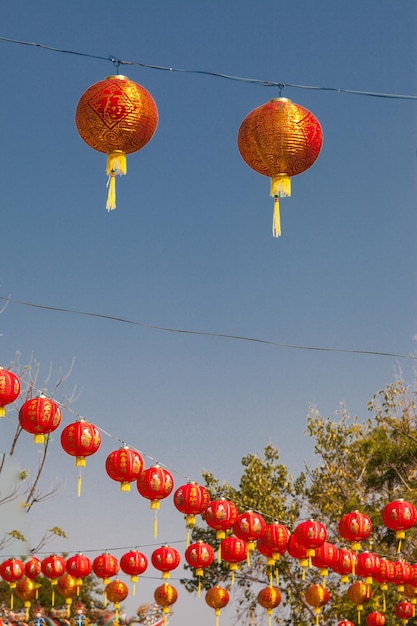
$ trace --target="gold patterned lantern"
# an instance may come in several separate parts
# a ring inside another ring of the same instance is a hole
[[[92,148],[107,155],[107,165],[106,172],[109,177],[108,184],[109,189],[106,207],[109,211],[116,208],[115,181],[115,175],[121,175],[126,174],[126,154],[132,153],[139,150],[147,144],[155,132],[158,122],[158,113],[156,105],[150,93],[140,85],[121,75],[113,75],[89,87],[81,97],[76,109],[75,120],[77,129],[82,139]]]
[[[220,586],[216,585],[208,590],[206,593],[205,600],[209,607],[213,608],[215,610],[216,622],[216,626],[218,626],[221,609],[225,607],[229,602],[230,598],[229,593],[226,589]]]
[[[16,595],[19,599],[23,600],[26,613],[26,620],[30,619],[29,618],[29,611],[31,604],[31,600],[35,599],[37,595],[37,590],[39,586],[35,581],[25,576],[18,581],[15,591]]]
[[[105,593],[106,597],[109,601],[114,603],[115,609],[115,624],[118,624],[118,620],[120,604],[128,595],[128,588],[126,584],[120,580],[116,579],[108,583],[105,588]]]
[[[267,609],[268,620],[269,626],[271,626],[272,620],[272,612],[274,608],[278,607],[282,599],[280,590],[276,587],[268,586],[261,589],[258,594],[257,599],[257,603],[264,608]]]
[[[65,598],[65,603],[67,607],[67,616],[70,617],[70,611],[72,602],[72,598],[76,596],[78,592],[78,586],[76,578],[70,574],[64,573],[58,580],[57,589],[58,593]]]
[[[177,601],[178,595],[177,591],[171,584],[165,583],[155,589],[154,593],[154,597],[156,604],[163,608],[164,620],[164,625],[167,622],[166,617],[170,611],[170,607]]]
[[[281,233],[279,209],[279,197],[291,196],[291,187],[290,178],[308,169],[316,161],[322,146],[322,130],[318,121],[310,111],[286,98],[281,98],[272,99],[249,113],[240,126],[238,134],[238,148],[241,156],[246,163],[257,172],[271,178],[270,194],[274,197],[273,237],[278,237]]]

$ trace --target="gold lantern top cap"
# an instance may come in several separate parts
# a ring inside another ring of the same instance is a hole
[[[287,102],[291,103],[292,102],[289,98],[279,97],[278,98],[274,98],[269,101],[272,102]]]
[[[111,75],[106,77],[106,80],[111,79],[125,80],[129,80],[127,76],[118,74],[116,75]]]

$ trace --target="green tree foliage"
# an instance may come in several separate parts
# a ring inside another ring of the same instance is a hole
[[[291,476],[286,466],[280,462],[278,450],[269,442],[262,455],[250,453],[242,459],[243,472],[238,488],[218,481],[210,472],[202,475],[213,500],[223,496],[233,501],[241,512],[251,509],[260,512],[268,523],[275,520],[286,525],[291,533],[299,522],[311,518],[324,523],[328,532],[328,541],[340,547],[351,547],[339,537],[338,523],[343,513],[358,510],[368,515],[373,522],[373,534],[362,546],[362,550],[369,550],[395,561],[403,558],[412,564],[417,560],[417,534],[414,528],[408,531],[399,555],[395,533],[382,525],[381,510],[391,500],[403,498],[417,504],[417,428],[416,389],[407,387],[402,381],[396,381],[377,393],[368,404],[369,416],[362,420],[350,416],[345,406],[340,406],[335,419],[323,418],[314,407],[309,412],[306,431],[314,446],[317,463],[313,468],[308,467],[297,477]],[[319,618],[322,624],[347,619],[357,623],[357,607],[347,600],[347,588],[357,577],[350,577],[349,583],[342,583],[339,575],[331,572],[325,582],[317,568],[310,567],[303,573],[297,560],[285,554],[276,564],[272,573],[282,593],[283,599],[281,607],[274,611],[275,619],[287,624],[308,625],[316,620],[315,609],[305,602],[305,590],[309,584],[326,584],[332,599],[321,611]],[[233,587],[228,565],[217,561],[204,571],[203,586],[205,590],[216,584],[229,587],[237,606],[237,618],[243,623],[253,623],[262,612],[256,600],[260,588],[269,584],[270,572],[264,557],[254,551],[249,563],[240,564]],[[217,548],[214,530],[203,524],[193,530],[192,541],[203,540]],[[365,605],[365,612],[383,609],[383,595],[379,585],[374,583],[372,600]],[[401,597],[391,584],[385,598],[391,613]],[[190,577],[182,581],[188,591],[194,592],[200,584],[190,569]]]

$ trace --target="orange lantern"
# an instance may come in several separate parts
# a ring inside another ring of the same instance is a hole
[[[65,572],[59,579],[57,585],[57,592],[65,598],[65,603],[67,606],[67,617],[71,616],[70,615],[70,611],[72,602],[72,598],[76,596],[78,592],[77,579],[73,576]]]
[[[24,575],[24,565],[22,561],[14,558],[10,558],[0,564],[0,575],[7,583],[8,581],[11,592],[10,601],[10,608],[13,609],[14,600],[13,591],[17,585],[17,581],[21,579]]]
[[[193,482],[190,482],[185,485],[180,486],[175,492],[173,498],[174,505],[179,511],[185,515],[185,519],[187,531],[186,543],[188,547],[189,539],[190,529],[194,527],[196,523],[196,515],[204,513],[210,501],[210,497],[206,488]]]
[[[175,549],[167,545],[165,545],[154,550],[151,556],[151,561],[153,566],[157,569],[162,572],[162,578],[166,579],[170,577],[170,573],[173,569],[177,568],[180,563],[180,556],[179,552]]]
[[[76,109],[75,120],[78,132],[83,140],[92,148],[107,155],[107,163],[106,172],[109,177],[109,189],[106,207],[109,211],[116,208],[115,184],[115,175],[126,175],[126,154],[136,152],[146,145],[152,137],[156,130],[158,122],[158,111],[155,103],[150,93],[142,86],[121,75],[114,75],[107,78],[89,87],[81,97]]]
[[[215,610],[216,622],[216,626],[218,626],[221,609],[225,607],[229,602],[230,598],[229,593],[226,589],[220,586],[214,586],[206,592],[205,600],[209,607],[213,608]]]
[[[79,420],[66,426],[61,433],[61,443],[62,447],[67,454],[76,457],[75,463],[76,467],[86,467],[86,457],[92,455],[97,452],[101,444],[101,435],[99,430],[96,426],[82,418]],[[81,492],[81,472],[78,478],[78,497]]]
[[[370,613],[366,616],[366,620],[367,626],[384,626],[386,619],[384,613],[383,613],[375,611]]]
[[[114,603],[115,609],[115,624],[119,624],[119,613],[120,603],[127,598],[128,594],[128,589],[127,584],[117,579],[108,583],[105,588],[105,594],[108,600]]]
[[[30,620],[29,619],[29,610],[31,605],[31,601],[36,598],[37,594],[37,589],[38,585],[31,579],[25,576],[19,580],[16,586],[15,593],[19,599],[23,600],[26,611],[26,621]]]
[[[64,558],[58,555],[54,554],[47,557],[41,561],[41,569],[44,576],[50,579],[51,583],[52,594],[51,601],[51,605],[54,606],[55,600],[55,592],[54,588],[57,586],[59,577],[65,573],[66,569],[66,562]]]
[[[400,618],[403,624],[407,624],[409,619],[414,618],[414,607],[412,603],[407,601],[402,601],[396,604],[395,611],[396,615]]]
[[[261,589],[258,594],[257,599],[257,603],[267,610],[269,626],[271,626],[272,620],[272,612],[274,608],[278,607],[282,599],[280,590],[276,587],[268,586]]]
[[[43,395],[29,400],[24,403],[20,409],[19,414],[19,422],[22,429],[34,435],[34,443],[44,444],[44,435],[55,431],[58,427],[61,421],[62,415],[59,406],[53,401]]]
[[[106,460],[105,467],[106,471],[110,478],[120,483],[120,491],[130,491],[130,483],[136,481],[143,470],[144,464],[142,456],[137,452],[126,446],[124,446],[119,449],[112,451],[108,456]]]
[[[133,595],[135,595],[136,589],[136,583],[138,580],[138,576],[145,572],[148,566],[148,562],[147,558],[144,554],[137,550],[131,550],[121,556],[120,562],[120,566],[123,572],[130,575],[130,579],[133,584]]]
[[[350,585],[347,591],[348,599],[357,605],[358,617],[358,624],[360,624],[361,619],[361,612],[363,609],[363,605],[371,599],[372,595],[372,590],[371,586],[367,584],[360,581],[356,581]]]
[[[163,608],[164,620],[164,624],[167,624],[166,618],[171,606],[177,601],[178,595],[176,589],[168,583],[164,583],[164,584],[158,587],[154,592],[154,597],[155,601],[159,606]]]
[[[369,517],[358,511],[355,511],[344,514],[341,518],[338,525],[339,533],[341,537],[351,542],[351,546],[353,550],[358,551],[362,545],[359,543],[369,537],[372,531],[372,523]]]
[[[247,545],[247,555],[248,565],[250,565],[250,552],[254,550],[255,546],[255,541],[264,535],[266,528],[266,524],[263,518],[259,513],[249,510],[239,515],[233,526],[233,531],[236,536],[237,537],[244,540]]]
[[[417,510],[413,504],[402,499],[401,499],[388,503],[383,509],[381,515],[384,525],[395,532],[398,543],[398,554],[401,550],[401,543],[405,536],[405,531],[414,526],[417,520]]]
[[[93,568],[94,574],[98,577],[103,579],[103,582],[106,586],[110,581],[110,577],[114,576],[119,572],[120,566],[118,559],[114,556],[106,552],[96,557],[93,561]]]
[[[146,469],[140,474],[137,480],[137,489],[141,496],[150,500],[150,509],[155,511],[154,524],[154,537],[157,537],[157,511],[160,507],[160,501],[170,495],[174,486],[173,478],[169,471],[161,467],[157,464]]]
[[[195,574],[198,579],[198,596],[200,596],[201,586],[201,578],[203,575],[203,569],[211,565],[214,559],[214,549],[208,544],[201,540],[188,546],[185,552],[185,558],[189,566],[195,569]]]
[[[316,624],[320,623],[319,622],[319,616],[322,605],[323,607],[330,599],[330,594],[328,590],[324,587],[318,584],[314,584],[309,586],[306,590],[305,594],[305,598],[307,603],[314,607],[315,612],[316,616]]]
[[[88,576],[92,571],[93,566],[91,560],[80,552],[75,555],[70,557],[66,561],[66,570],[71,576],[75,577],[76,581],[77,590],[77,596],[79,593],[79,589],[82,584],[82,579]]]
[[[249,113],[240,126],[237,139],[239,152],[246,164],[257,172],[271,178],[270,195],[274,197],[274,215],[272,232],[275,238],[281,235],[279,209],[279,198],[291,195],[291,177],[301,173],[310,167],[318,157],[322,146],[322,130],[320,124],[313,114],[303,107],[286,98],[276,98],[258,107]]]
[[[0,417],[5,417],[5,406],[12,403],[16,400],[20,393],[20,379],[12,372],[1,367],[0,368]]]

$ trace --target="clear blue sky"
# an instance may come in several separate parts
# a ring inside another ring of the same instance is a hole
[[[105,157],[87,147],[78,136],[73,119],[78,99],[88,86],[115,72],[111,62],[0,42],[3,79],[0,100],[2,125],[0,295],[38,304],[116,316],[158,326],[255,337],[286,344],[415,354],[417,241],[416,102],[287,87],[283,94],[314,112],[325,131],[322,154],[309,171],[293,180],[293,196],[282,201],[282,238],[272,239],[269,180],[248,169],[236,149],[236,132],[247,113],[278,94],[276,89],[188,73],[165,72],[132,66],[122,72],[151,91],[159,109],[160,125],[151,143],[128,159],[128,175],[117,180],[117,209],[109,215],[105,209]],[[363,418],[367,400],[402,370],[406,379],[413,380],[413,361],[372,356],[299,350],[210,337],[170,333],[98,319],[10,304],[0,317],[0,362],[8,364],[17,349],[27,361],[33,353],[46,377],[51,362],[57,375],[77,357],[70,382],[83,391],[71,409],[173,469],[178,486],[187,477],[198,480],[203,468],[228,482],[238,482],[242,455],[261,450],[270,439],[295,474],[313,460],[312,446],[304,434],[308,405],[315,404],[323,414],[333,416],[341,401]],[[160,2],[89,0],[67,2],[18,0],[1,6],[1,36],[79,52],[161,66],[208,71],[294,84],[416,95],[417,8],[414,0],[295,1],[178,0]],[[81,499],[76,499],[76,472],[72,459],[62,452],[56,436],[46,480],[56,477],[62,483],[59,497],[33,512],[28,532],[34,542],[44,526],[62,525],[70,538],[51,547],[70,552],[152,544],[152,515],[137,493],[121,494],[104,473],[104,459],[116,443],[105,435],[102,450],[87,462]],[[178,583],[180,597],[172,624],[209,626],[215,617],[202,600],[188,598]],[[161,508],[160,541],[182,540],[182,518],[168,502]],[[143,580],[142,596],[128,599],[128,611],[150,598],[156,580]],[[36,465],[36,451],[28,442],[24,462]],[[12,430],[12,420],[4,420],[2,442]],[[64,423],[74,421],[74,415],[65,412]]]

